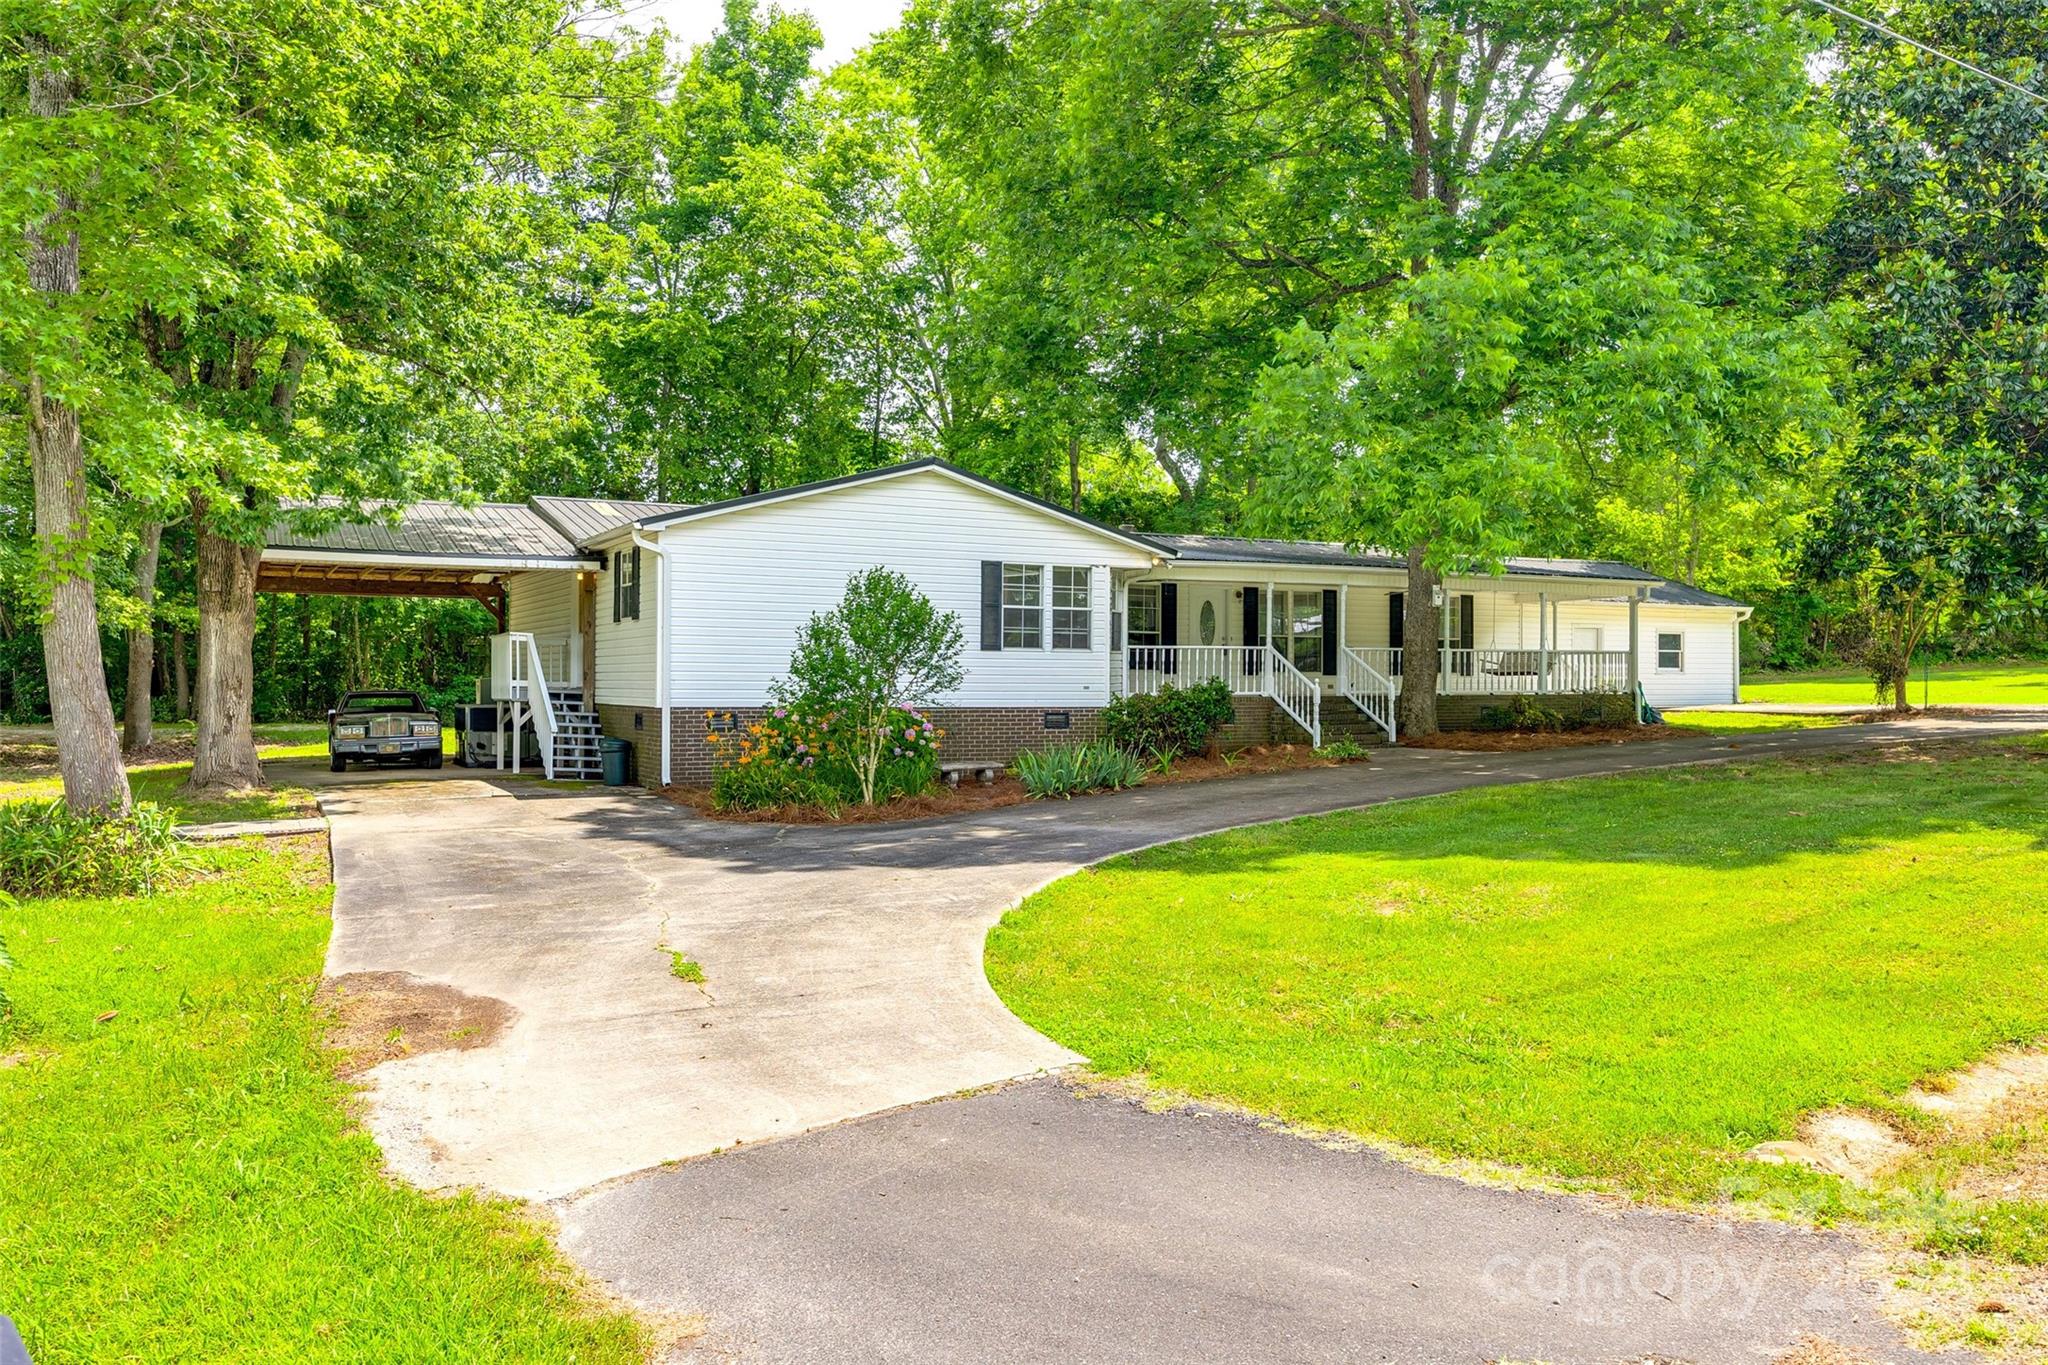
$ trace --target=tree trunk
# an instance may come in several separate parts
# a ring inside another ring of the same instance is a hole
[[[189,668],[187,636],[183,626],[174,627],[172,638],[173,709],[175,717],[181,721],[192,719],[192,694]]]
[[[1910,710],[1908,691],[1910,676],[1910,669],[1902,669],[1893,679],[1894,699],[1894,710],[1901,712]]]
[[[123,752],[133,752],[148,747],[153,738],[152,693],[154,654],[153,621],[148,617],[153,605],[163,524],[153,521],[141,527],[141,542],[135,566],[135,594],[144,612],[143,624],[127,633],[127,676],[122,743]]]
[[[27,378],[27,429],[33,480],[38,575],[48,600],[42,631],[44,656],[59,763],[67,805],[73,810],[127,811],[131,797],[118,745],[106,682],[90,550],[89,500],[79,415],[70,405],[44,391],[40,375],[31,370]],[[78,237],[57,222],[71,205],[61,193],[52,214],[26,234],[27,272],[31,289],[47,294],[75,295],[80,291]],[[59,118],[68,110],[74,93],[68,73],[42,68],[29,77],[29,111],[34,117]]]
[[[254,746],[251,711],[253,695],[253,644],[256,610],[255,579],[262,548],[241,544],[215,533],[207,520],[204,500],[194,496],[194,530],[197,547],[197,598],[199,614],[198,703],[195,756],[187,788],[195,793],[265,787],[266,783]]]
[[[1403,643],[1399,730],[1405,736],[1424,737],[1438,733],[1437,696],[1440,659],[1440,610],[1435,599],[1442,577],[1425,563],[1426,544],[1411,546],[1406,557],[1407,579],[1403,604]]]
[[[1076,513],[1080,513],[1082,488],[1081,479],[1081,444],[1077,433],[1070,433],[1067,454],[1070,509]]]

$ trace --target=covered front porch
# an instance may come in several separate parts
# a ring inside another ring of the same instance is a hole
[[[1398,737],[1397,703],[1413,652],[1404,638],[1405,576],[1388,570],[1341,567],[1251,581],[1228,568],[1175,568],[1129,577],[1117,583],[1115,609],[1124,625],[1122,646],[1114,652],[1112,686],[1118,695],[1139,695],[1221,679],[1237,696],[1265,697],[1320,745],[1327,713],[1354,708],[1391,742]],[[1634,695],[1640,674],[1636,612],[1642,586],[1629,580],[1535,574],[1450,578],[1440,590],[1436,688],[1440,697]],[[1612,623],[1567,611],[1568,604],[1597,602],[1612,608]]]

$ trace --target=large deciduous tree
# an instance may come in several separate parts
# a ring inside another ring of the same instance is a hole
[[[367,7],[348,0],[255,0],[231,6],[134,6],[91,0],[54,11],[52,45],[74,56],[73,142],[90,142],[94,197],[72,216],[82,273],[75,344],[95,456],[115,487],[145,466],[189,508],[195,546],[198,617],[195,789],[260,785],[251,729],[256,572],[265,529],[306,499],[324,497],[335,509],[462,486],[461,471],[576,415],[583,353],[570,323],[550,306],[550,279],[577,251],[576,225],[557,210],[547,179],[572,159],[590,101],[602,98],[609,51],[578,39],[571,10],[554,0],[398,0]]]
[[[1847,27],[1831,87],[1846,133],[1843,199],[1819,241],[1825,283],[1859,308],[1859,363],[1853,386],[1863,426],[1810,545],[1815,574],[1850,586],[1862,610],[1860,656],[1882,696],[1904,709],[1911,658],[1945,614],[2043,613],[2048,606],[2048,106],[1956,66]],[[1999,0],[1943,0],[1888,6],[1885,12],[1899,28],[2018,83],[2047,91],[2048,10]]]
[[[23,406],[33,493],[38,593],[46,674],[65,797],[72,809],[124,812],[131,801],[106,687],[93,568],[92,513],[81,405],[91,394],[88,305],[81,297],[79,201],[94,192],[84,146],[69,136],[80,88],[64,31],[20,32],[3,68],[23,78],[26,98],[14,106],[27,114],[16,135],[0,141],[0,150],[17,157],[13,219],[10,226],[24,244],[21,276],[0,279],[7,342],[0,344],[0,373]]]

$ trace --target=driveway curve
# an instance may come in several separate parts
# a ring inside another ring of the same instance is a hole
[[[368,1072],[367,1121],[397,1174],[424,1187],[472,1186],[532,1200],[556,1200],[660,1165],[1059,1068],[1079,1059],[1010,1016],[982,975],[982,939],[1004,911],[1036,886],[1103,856],[1218,829],[1479,786],[2040,728],[2032,724],[1960,719],[1879,724],[1730,740],[1702,738],[1500,755],[1395,748],[1346,768],[1153,787],[1104,797],[1003,808],[983,816],[891,825],[788,827],[706,821],[649,796],[475,781],[349,783],[328,792],[337,887],[328,973],[401,972],[509,1003],[513,1021],[491,1045],[394,1059]],[[702,964],[701,986],[671,973],[672,952]]]

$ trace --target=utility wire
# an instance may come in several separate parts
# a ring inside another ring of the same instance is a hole
[[[1981,76],[1997,85],[2048,107],[2048,96],[2027,88],[1960,57],[1898,32],[1878,22],[1855,13],[1827,0],[1810,0],[1813,4],[1843,18],[1937,58],[1951,63]]]

